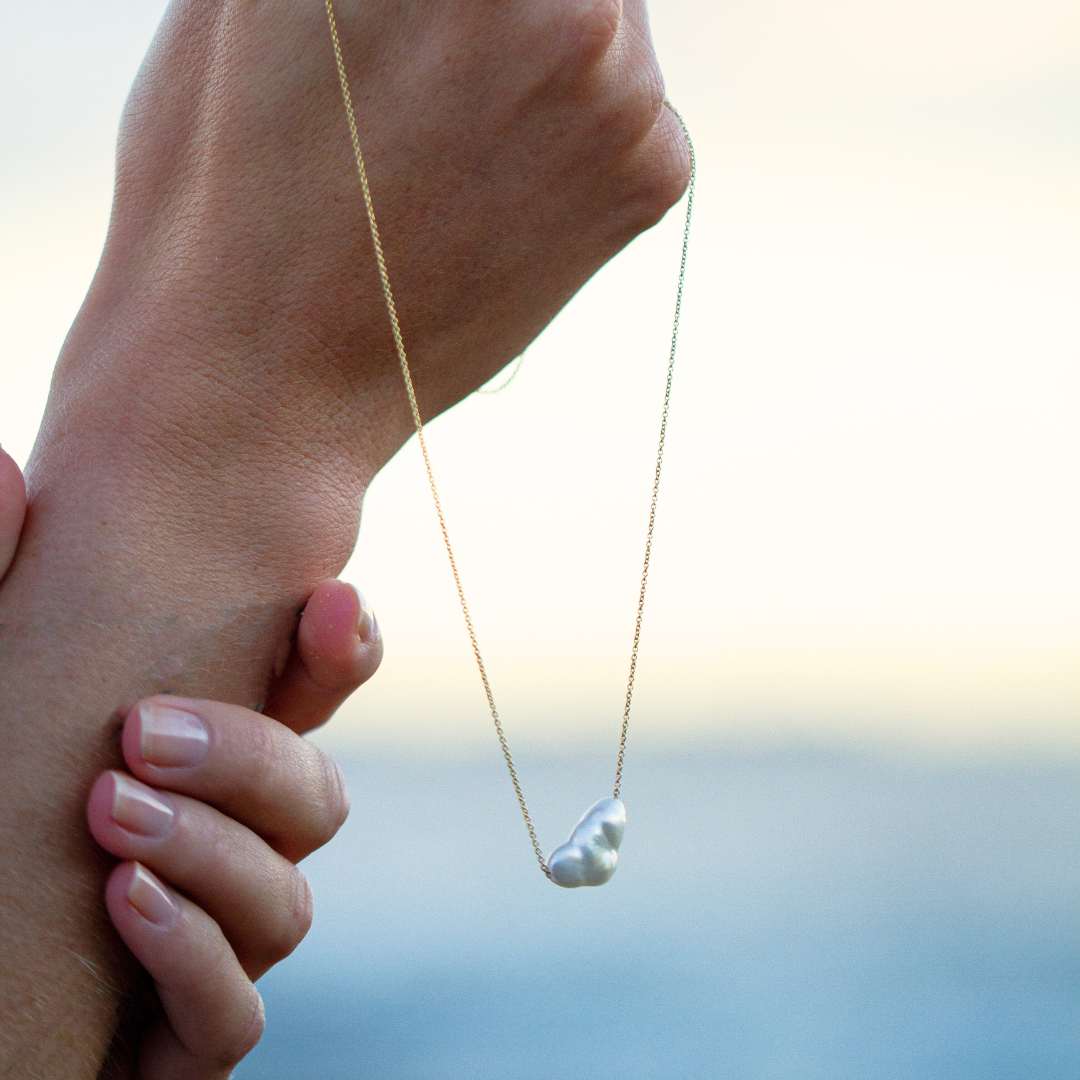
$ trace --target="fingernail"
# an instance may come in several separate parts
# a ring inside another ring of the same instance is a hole
[[[378,631],[377,624],[372,608],[362,593],[355,586],[350,584],[350,588],[356,593],[360,604],[360,615],[358,625],[358,638],[365,644],[374,639]]]
[[[140,864],[135,862],[133,876],[127,892],[127,897],[132,906],[148,921],[164,928],[169,928],[178,921],[180,913],[179,907],[159,880]]]
[[[143,702],[138,706],[141,724],[140,748],[143,759],[149,764],[159,767],[181,767],[197,765],[205,759],[209,750],[209,733],[203,721],[193,713],[157,702]]]
[[[166,803],[160,800],[152,789],[120,773],[113,772],[114,794],[112,812],[113,819],[121,827],[130,832],[149,837],[163,837],[169,832],[174,818],[174,812]]]

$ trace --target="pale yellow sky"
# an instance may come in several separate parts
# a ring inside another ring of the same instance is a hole
[[[1080,374],[1080,7],[1071,2],[745,2],[727,4],[654,3],[653,27],[670,90],[695,135],[701,173],[675,400],[643,649],[635,734],[654,743],[712,731],[731,737],[821,737],[990,749],[1019,742],[1074,747],[1080,742],[1080,512]],[[520,377],[501,396],[472,398],[431,427],[432,448],[477,625],[511,735],[552,748],[614,739],[625,676],[677,260],[679,211],[603,271],[531,349]],[[110,3],[90,9],[67,1],[5,14],[1,199],[3,346],[0,439],[21,458],[28,451],[53,359],[91,273],[105,229],[117,111],[162,4]],[[347,574],[373,601],[388,643],[384,670],[335,720],[331,737],[439,750],[485,748],[492,738],[413,444],[372,485],[359,547]],[[42,66],[39,42],[53,35],[57,65]]]

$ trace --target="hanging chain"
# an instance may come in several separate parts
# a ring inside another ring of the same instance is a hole
[[[423,426],[405,350],[376,220],[362,153],[331,0],[326,0],[326,7],[346,114],[375,252],[381,284],[391,324],[392,333],[425,466],[427,476],[470,640],[498,737],[533,848],[543,873],[551,877],[530,816],[494,699],[469,611],[447,528],[424,435]]]
[[[629,721],[638,657],[647,585],[669,413],[685,277],[696,174],[696,159],[689,131],[679,112],[666,99],[664,104],[674,115],[682,128],[688,149],[690,170],[678,281],[657,455],[650,506],[643,567],[633,639],[627,689],[625,699],[613,794],[614,798],[619,799],[625,755]]]
[[[424,434],[424,430],[403,340],[375,215],[338,33],[332,0],[324,0],[345,110],[377,263],[378,271],[399,362],[432,496],[470,641],[498,738],[528,833],[541,870],[550,878],[550,873],[535,831],[495,702],[464,592],[437,488]],[[686,138],[690,159],[690,175],[674,321],[648,527],[643,571],[635,627],[614,787],[614,797],[619,798],[642,623],[674,369],[675,356],[684,284],[696,168],[694,153],[688,130],[678,111],[665,100],[681,126]],[[518,365],[501,390],[516,376],[523,361],[519,358]]]

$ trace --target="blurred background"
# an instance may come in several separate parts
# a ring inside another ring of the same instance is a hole
[[[700,169],[684,317],[624,796],[630,819],[620,872],[604,890],[555,891],[536,871],[485,709],[414,443],[407,445],[369,488],[359,546],[346,574],[373,602],[388,646],[383,669],[317,738],[343,759],[355,802],[342,837],[306,865],[317,891],[317,923],[301,950],[262,982],[271,1026],[238,1078],[666,1078],[1072,1078],[1080,1073],[1080,509],[1080,8],[1070,0],[757,0],[657,0],[651,22],[670,93],[694,135]],[[601,272],[529,350],[517,379],[497,396],[473,396],[431,425],[431,447],[477,628],[545,849],[561,842],[580,813],[610,787],[632,627],[679,252],[681,207]],[[55,356],[90,280],[107,227],[116,126],[124,96],[165,4],[155,0],[26,5],[3,0],[0,41],[1,441],[21,462],[29,454]]]

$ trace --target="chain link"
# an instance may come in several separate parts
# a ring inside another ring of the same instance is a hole
[[[533,849],[542,871],[550,879],[550,873],[535,831],[495,702],[460,578],[432,468],[377,224],[342,53],[332,0],[324,0],[348,126],[360,181],[379,274],[397,355],[438,519],[469,637],[496,732]],[[690,176],[675,311],[646,541],[645,554],[615,777],[614,798],[619,797],[626,747],[629,719],[638,655],[669,411],[684,283],[696,169],[695,156],[688,129],[677,110],[665,100],[664,104],[675,115],[685,135],[690,159]],[[518,365],[501,390],[517,375],[522,361],[519,357]]]
[[[511,373],[500,385],[492,389],[480,388],[474,392],[479,395],[490,396],[498,394],[505,390],[516,378],[520,372],[525,359],[525,354],[524,352],[518,356]]]

